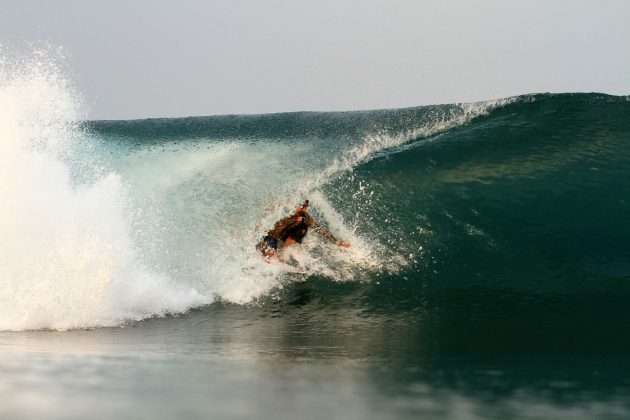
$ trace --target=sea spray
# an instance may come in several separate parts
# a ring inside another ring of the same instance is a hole
[[[0,239],[0,330],[12,330],[50,328],[55,329],[115,325],[128,320],[136,320],[171,312],[176,313],[211,300],[192,289],[173,284],[171,280],[145,267],[139,260],[136,249],[130,237],[130,226],[127,204],[128,192],[120,176],[113,172],[106,173],[91,184],[78,186],[73,183],[69,164],[64,159],[78,159],[73,154],[73,145],[86,135],[78,121],[83,115],[81,102],[49,53],[40,51],[18,61],[3,60],[0,74]],[[97,173],[100,169],[92,164],[91,169]],[[85,162],[80,162],[74,167],[85,167]]]

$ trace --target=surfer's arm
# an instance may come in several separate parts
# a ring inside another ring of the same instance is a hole
[[[350,244],[344,242],[339,240],[329,231],[320,225],[309,215],[307,222],[310,228],[319,235],[335,245],[346,248],[350,246]]]

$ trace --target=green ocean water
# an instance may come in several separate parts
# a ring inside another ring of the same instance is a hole
[[[67,175],[46,175],[52,184],[65,183],[72,193],[60,193],[46,202],[52,209],[78,208],[77,217],[61,224],[51,220],[51,238],[67,237],[64,247],[57,241],[27,242],[24,249],[54,249],[53,262],[35,264],[37,253],[24,260],[39,268],[37,287],[5,276],[0,302],[22,302],[0,310],[0,392],[8,397],[0,409],[2,418],[171,418],[175,417],[296,418],[628,418],[630,412],[628,369],[630,362],[630,240],[630,102],[628,98],[594,94],[539,94],[486,103],[442,105],[395,110],[87,122],[72,128],[78,140],[61,152],[36,145],[32,148],[55,158]],[[305,276],[274,271],[258,261],[253,245],[275,222],[309,197],[314,218],[354,246],[345,253],[310,235],[296,257],[309,271]]]

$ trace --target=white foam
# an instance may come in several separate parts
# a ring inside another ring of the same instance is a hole
[[[140,262],[134,245],[131,240],[126,188],[117,173],[109,173],[92,184],[78,189],[73,185],[68,166],[61,158],[70,154],[74,142],[81,138],[82,132],[76,121],[82,116],[81,101],[45,52],[38,52],[17,62],[3,60],[0,73],[0,330],[16,330],[45,328],[62,329],[81,327],[116,325],[127,320],[135,320],[171,312],[179,312],[211,300],[190,288],[174,284],[167,278],[148,269]]]

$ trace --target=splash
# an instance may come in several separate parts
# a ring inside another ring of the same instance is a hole
[[[127,189],[118,174],[111,172],[98,176],[95,182],[79,187],[74,185],[67,159],[82,159],[72,153],[76,146],[86,134],[78,122],[84,115],[82,103],[71,83],[64,77],[54,51],[41,50],[15,61],[3,57],[0,70],[0,199],[0,330],[50,329],[116,325],[124,321],[184,311],[193,306],[211,301],[211,297],[199,295],[194,289],[174,285],[169,278],[153,272],[143,265],[131,239]],[[94,162],[89,162],[88,167],[94,174],[102,171]],[[81,161],[79,166],[86,170],[86,163]]]

